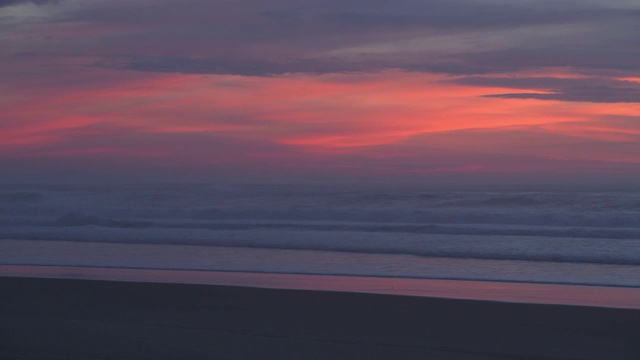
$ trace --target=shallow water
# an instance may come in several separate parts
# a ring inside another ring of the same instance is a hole
[[[637,266],[535,261],[472,259],[444,257],[427,257],[408,255],[280,249],[142,244],[123,244],[51,241],[0,240],[0,263],[5,264],[135,268],[263,272],[270,273],[350,275],[387,277],[503,281],[518,282],[571,284],[640,287],[640,274]]]
[[[164,270],[43,266],[0,265],[0,276],[53,278],[95,280],[198,284],[237,286],[267,288],[355,292],[385,294],[482,300],[509,302],[570,305],[640,309],[640,289],[629,288],[565,285],[447,280],[391,278],[318,275],[280,274],[241,272],[223,272],[180,270]]]

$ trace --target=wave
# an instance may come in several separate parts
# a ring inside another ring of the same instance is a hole
[[[56,219],[53,224],[59,226],[79,226],[92,225],[108,227],[127,228],[140,228],[153,226],[153,222],[148,221],[113,219],[85,213],[75,212],[69,212]]]
[[[578,221],[575,217],[570,220],[544,222],[529,218],[528,224],[521,225],[524,221],[514,221],[514,217],[504,217],[490,216],[493,221],[487,221],[486,215],[446,214],[429,215],[422,221],[404,218],[396,220],[414,220],[414,222],[388,222],[397,219],[378,213],[349,217],[347,213],[334,212],[328,215],[326,210],[320,213],[288,210],[284,212],[265,211],[217,211],[206,211],[207,216],[185,216],[181,219],[173,218],[131,218],[127,219],[108,217],[85,212],[73,211],[62,214],[54,219],[23,216],[0,216],[0,225],[13,226],[78,227],[91,225],[100,227],[119,228],[204,229],[215,231],[224,230],[287,230],[333,232],[343,231],[394,234],[426,234],[524,236],[531,236],[561,238],[626,239],[640,239],[640,220],[636,223],[634,215],[628,218],[618,217],[597,221],[583,214]],[[334,220],[341,217],[341,221]]]
[[[133,243],[177,244],[284,249],[303,249],[323,251],[414,255],[418,256],[590,263],[599,264],[640,265],[640,192],[608,192],[410,191],[406,190],[384,191],[364,189],[270,187],[247,187],[167,186],[163,187],[89,188],[43,188],[0,191],[0,238]]]
[[[18,192],[14,192],[0,193],[0,203],[16,204],[23,203],[35,203],[44,201],[46,198],[43,194],[36,192],[27,192],[22,191]]]
[[[633,239],[556,238],[533,236],[505,236],[433,234],[363,232],[357,231],[333,230],[328,237],[326,231],[272,228],[225,228],[216,230],[191,228],[124,228],[84,225],[72,227],[6,227],[0,233],[0,238],[12,239],[123,243],[199,245],[218,247],[231,247],[306,250],[361,253],[390,254],[400,254],[427,257],[445,257],[502,260],[515,260],[626,265],[640,265],[640,241]]]

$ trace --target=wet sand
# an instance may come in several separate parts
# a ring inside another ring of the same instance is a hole
[[[0,358],[5,359],[446,359],[640,359],[640,310],[596,307],[519,303],[325,291],[274,289],[232,286],[31,278],[0,277]]]
[[[587,306],[640,309],[640,288],[559,284],[521,283],[505,282],[382,277],[342,276],[303,274],[287,274],[190,270],[148,269],[89,267],[28,265],[0,265],[0,277],[68,278],[73,279],[196,284],[209,285],[223,285],[264,288],[374,293],[385,294],[510,302],[575,305]]]

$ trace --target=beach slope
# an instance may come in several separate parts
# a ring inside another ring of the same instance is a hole
[[[523,304],[374,294],[201,285],[0,277],[0,359],[310,359],[591,359],[640,359],[640,310],[557,305]]]

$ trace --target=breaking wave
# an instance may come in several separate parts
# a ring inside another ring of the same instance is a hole
[[[630,265],[640,265],[640,192],[589,192],[385,191],[361,189],[270,187],[175,187],[163,187],[22,189],[0,192],[0,238],[130,243],[179,244],[256,248],[314,250],[341,252],[412,255],[416,256]]]

